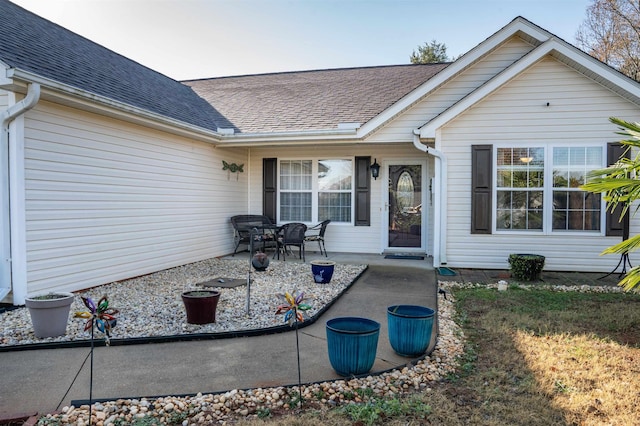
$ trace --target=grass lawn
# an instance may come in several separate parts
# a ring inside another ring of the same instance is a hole
[[[327,410],[315,407],[310,403],[295,415],[282,416],[268,412],[261,413],[263,419],[240,423],[246,425],[278,424],[283,425],[426,425],[636,425],[640,418],[640,295],[630,294],[555,292],[534,289],[526,290],[511,287],[507,292],[498,292],[494,289],[459,289],[454,291],[459,325],[463,326],[468,344],[457,373],[423,393],[400,399],[377,401]]]

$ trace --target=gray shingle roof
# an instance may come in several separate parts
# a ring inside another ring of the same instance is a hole
[[[101,46],[66,29],[42,18],[6,0],[0,0],[0,59],[11,67],[26,71],[69,86],[192,125],[215,131],[219,128],[232,128],[239,133],[260,133],[336,129],[339,123],[357,122],[364,124],[445,68],[449,64],[404,65],[293,72],[218,78],[178,82]]]
[[[421,64],[293,72],[184,81],[210,103],[233,124],[236,129],[244,133],[253,133],[329,129],[336,129],[339,123],[357,122],[363,124],[370,120],[450,64]]]
[[[193,92],[191,88],[107,49],[60,26],[44,19],[6,0],[0,0],[0,59],[12,67],[27,71],[70,86],[196,126],[212,130],[231,126],[213,107]]]

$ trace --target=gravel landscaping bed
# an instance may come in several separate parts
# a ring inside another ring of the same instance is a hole
[[[234,288],[210,287],[221,292],[214,323],[202,325],[189,324],[186,320],[186,313],[180,295],[184,291],[202,288],[197,284],[213,281],[234,279],[246,282],[249,270],[247,261],[235,259],[218,259],[214,258],[131,279],[89,289],[75,294],[91,297],[96,303],[103,295],[107,295],[110,307],[118,309],[117,324],[112,333],[112,340],[137,338],[245,331],[279,326],[283,324],[282,316],[275,315],[276,308],[282,302],[275,294],[287,292],[301,291],[305,293],[305,301],[313,307],[307,313],[311,318],[333,301],[366,269],[366,265],[336,265],[334,274],[330,284],[315,284],[309,264],[289,262],[275,262],[264,272],[251,272],[250,315],[247,315],[247,285],[242,285]],[[81,341],[90,339],[90,331],[84,331],[85,320],[70,318],[65,337],[35,338],[27,308],[18,308],[0,314],[0,347],[48,343]],[[71,308],[71,317],[74,312],[87,310],[80,297],[76,297]]]
[[[246,286],[223,288],[216,323],[202,326],[187,324],[180,296],[181,291],[195,288],[197,283],[214,280],[220,277],[247,280],[247,266],[245,261],[213,259],[89,290],[85,293],[96,299],[107,293],[113,307],[121,309],[120,322],[113,334],[119,336],[136,337],[166,334],[210,333],[277,326],[283,317],[272,315],[280,301],[273,294],[286,291],[301,290],[313,306],[312,316],[337,297],[360,274],[366,269],[366,265],[337,265],[331,286],[319,286],[314,283],[307,264],[283,263],[262,273],[252,273],[251,317],[246,317]],[[391,398],[414,392],[430,392],[431,386],[455,370],[464,350],[465,336],[454,320],[454,301],[450,289],[482,287],[497,289],[499,283],[467,284],[439,281],[439,287],[445,291],[438,294],[438,337],[436,347],[430,354],[410,365],[377,375],[302,385],[301,392],[304,400],[330,407],[348,403],[358,403],[381,397]],[[256,417],[265,412],[294,410],[299,388],[295,386],[230,391],[218,394],[200,394],[183,397],[166,396],[154,399],[124,399],[94,403],[92,411],[92,425],[129,424],[147,420],[161,424],[232,424],[237,418]],[[31,334],[26,308],[0,314],[0,345],[25,344],[38,340]],[[41,417],[39,424],[88,424],[89,406],[64,406],[60,412]],[[536,286],[554,291],[619,292],[619,288],[608,286]],[[76,325],[69,325],[67,336],[50,340],[87,339],[87,334],[82,331],[82,320]],[[85,310],[78,297],[72,310]],[[159,303],[165,305],[163,312],[158,312]],[[534,286],[518,285],[525,290]],[[170,309],[173,315],[162,314]]]

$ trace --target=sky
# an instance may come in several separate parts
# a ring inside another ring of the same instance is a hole
[[[131,59],[177,80],[308,70],[407,64],[412,51],[433,40],[446,44],[449,57],[456,57],[468,51],[520,15],[570,43],[575,44],[575,34],[586,15],[586,10],[592,0],[10,0],[26,9]]]

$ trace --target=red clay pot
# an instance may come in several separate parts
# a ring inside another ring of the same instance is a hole
[[[214,323],[215,321],[216,310],[220,294],[220,292],[215,290],[194,290],[182,293],[182,299],[185,306],[187,317],[187,322],[191,324],[201,324]]]

